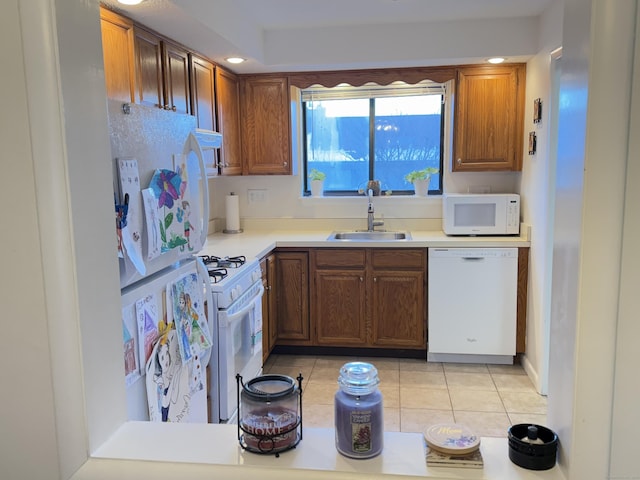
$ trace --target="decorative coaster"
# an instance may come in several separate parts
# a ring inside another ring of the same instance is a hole
[[[465,425],[452,423],[446,423],[444,424],[437,424],[428,428],[425,434],[425,439],[429,447],[440,452],[447,454],[462,455],[473,452],[479,449],[480,443],[480,438]]]

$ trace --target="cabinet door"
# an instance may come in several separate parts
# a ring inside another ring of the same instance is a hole
[[[243,174],[291,174],[291,152],[288,78],[284,77],[248,77],[243,80],[241,97],[243,134],[242,140],[243,154],[245,161]]]
[[[191,75],[191,110],[196,118],[198,128],[217,131],[216,125],[215,106],[215,90],[214,92],[216,67],[211,62],[192,54],[190,55]],[[216,173],[218,163],[216,150],[209,149],[202,151],[205,165]]]
[[[219,125],[218,127],[223,136],[222,148],[220,150],[220,173],[223,175],[238,175],[242,174],[240,110],[239,100],[240,96],[238,79],[236,75],[218,67],[216,70],[217,116]]]
[[[278,343],[292,345],[307,345],[311,342],[309,315],[308,262],[308,252],[276,252],[276,279],[277,289],[276,293],[277,303],[277,331]]]
[[[331,346],[365,346],[366,342],[365,291],[365,271],[341,270],[316,270],[314,280],[314,302],[313,322],[315,326],[315,344]]]
[[[104,69],[107,97],[127,102],[134,102],[134,45],[133,24],[130,20],[120,16],[109,10],[101,7],[100,11]]]
[[[191,113],[190,103],[189,70],[188,52],[184,49],[170,42],[162,41],[163,53],[163,62],[165,87],[164,91],[165,101],[164,108],[178,113],[187,114]]]
[[[453,171],[498,171],[521,170],[523,149],[523,126],[525,65],[486,66],[460,68],[457,72],[454,128]]]
[[[163,91],[162,56],[160,38],[152,33],[137,27],[134,29],[135,35],[135,62],[136,80],[135,103],[148,106],[160,108],[164,108]]]
[[[395,271],[379,270],[374,272],[371,279],[372,285],[370,289],[372,310],[372,345],[377,347],[426,349],[426,338],[425,333],[426,319],[425,296],[425,271]]]
[[[276,344],[277,338],[277,328],[276,321],[277,317],[275,296],[276,292],[275,284],[276,278],[275,274],[276,258],[273,253],[261,260],[260,265],[262,272],[262,282],[265,290],[262,299],[262,305],[263,327],[262,336],[263,342],[263,361],[266,361],[269,356],[271,351]]]
[[[277,284],[276,267],[277,263],[275,254],[271,254],[267,258],[266,266],[269,289],[268,290],[268,306],[269,326],[268,330],[269,344],[269,352],[276,346],[278,338],[277,337],[278,332],[277,329]]]

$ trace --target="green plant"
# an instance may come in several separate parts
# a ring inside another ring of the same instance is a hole
[[[415,170],[406,174],[404,178],[407,182],[412,183],[416,180],[422,180],[430,178],[431,175],[439,172],[439,169],[434,167],[427,167],[420,170]]]
[[[326,176],[326,174],[314,168],[310,172],[308,176],[311,180],[325,180]]]

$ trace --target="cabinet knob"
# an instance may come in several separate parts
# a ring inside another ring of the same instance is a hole
[[[374,283],[377,282],[377,277],[374,277],[373,279]]]
[[[359,277],[359,278],[362,283],[364,280],[362,276]]]
[[[174,107],[171,107],[171,110],[175,112],[176,110],[177,112],[177,110],[176,106],[172,106]]]
[[[283,162],[283,166],[286,167],[288,166],[288,162]]]
[[[458,158],[457,160],[457,164],[460,165],[461,165],[462,161],[461,158]]]

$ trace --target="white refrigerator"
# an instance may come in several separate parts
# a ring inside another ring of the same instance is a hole
[[[197,130],[195,117],[109,99],[108,106],[114,185],[114,208],[116,231],[114,246],[118,253],[122,307],[124,379],[126,383],[128,414],[130,420],[185,422],[207,422],[207,382],[217,382],[215,378],[207,379],[207,366],[211,359],[217,359],[217,340],[214,336],[213,321],[213,305],[208,274],[197,255],[206,243],[209,204],[206,169],[203,159],[201,144],[216,149],[222,141],[219,134]]]

